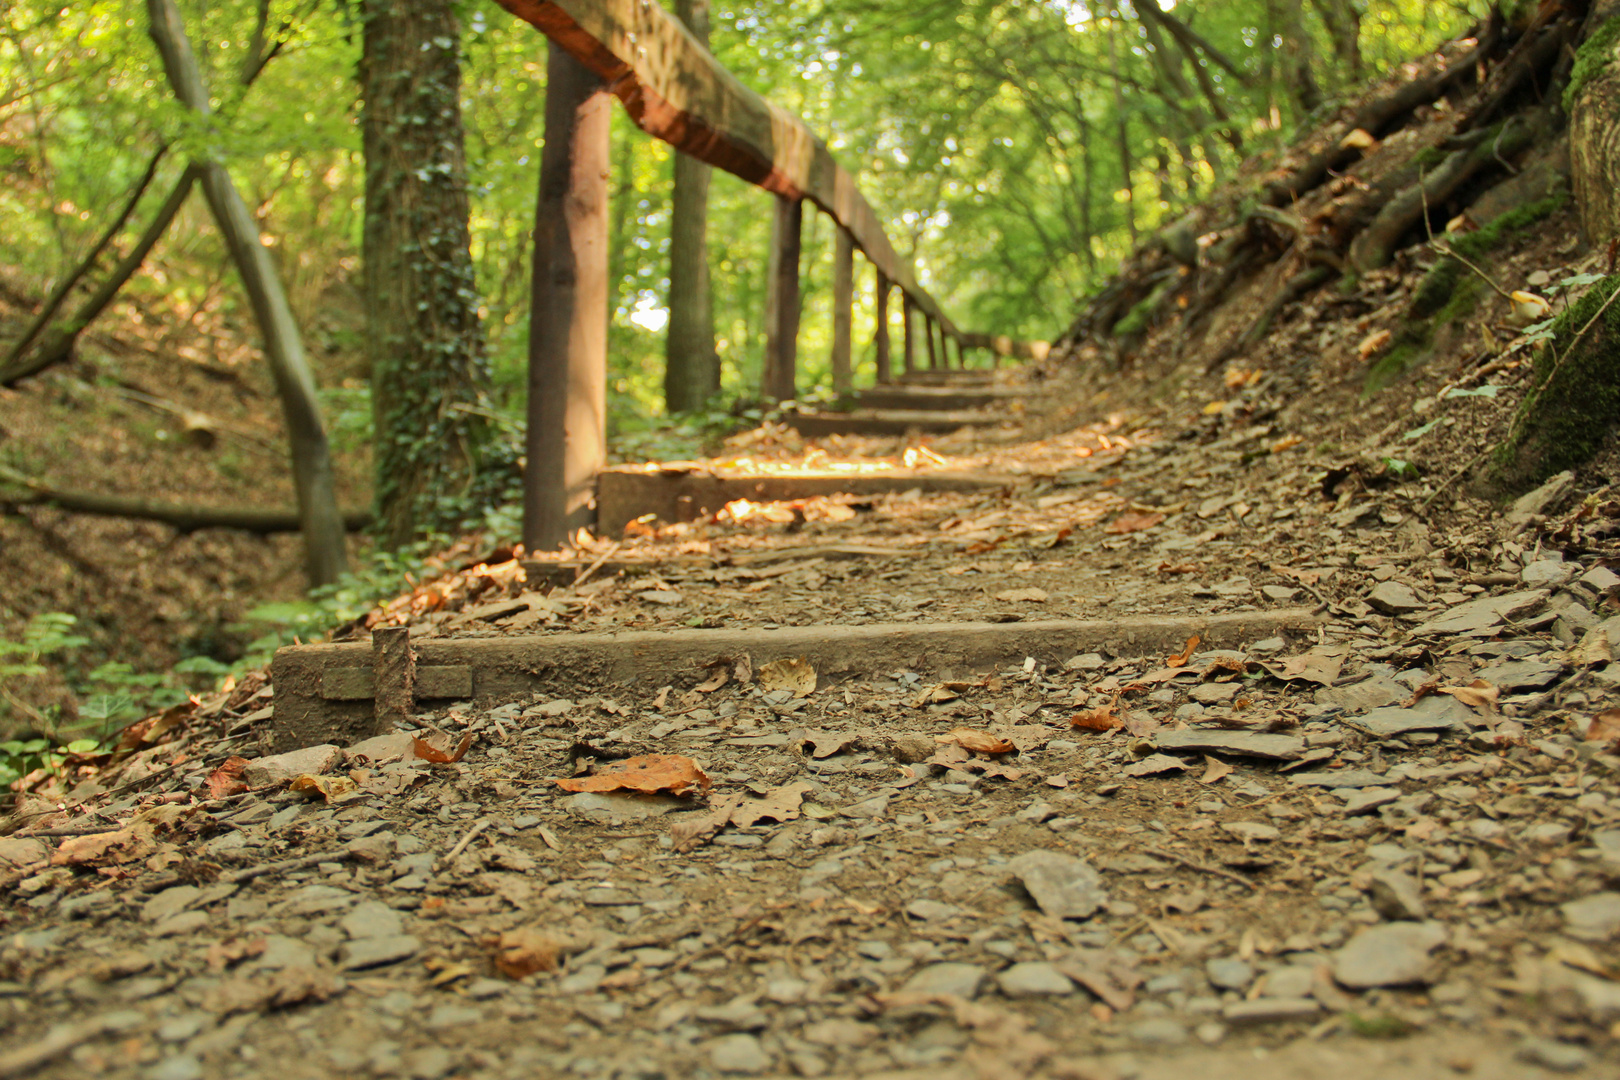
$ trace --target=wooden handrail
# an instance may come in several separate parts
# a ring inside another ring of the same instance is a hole
[[[691,156],[781,196],[812,201],[844,228],[867,259],[920,309],[964,345],[993,349],[998,355],[1040,358],[1045,342],[1016,342],[1004,337],[962,333],[916,280],[912,264],[899,256],[856,183],[803,121],[746,87],[685,29],[682,23],[651,0],[497,0],[504,8],[536,27],[608,84],[640,129]]]

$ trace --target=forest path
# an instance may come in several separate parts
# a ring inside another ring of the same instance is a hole
[[[1169,649],[1149,634],[1064,656],[1060,636],[973,671],[942,672],[928,649],[906,664],[764,662],[705,644],[616,680],[581,664],[510,700],[424,704],[397,734],[256,756],[272,690],[256,678],[199,707],[191,723],[70,798],[71,809],[25,797],[25,827],[0,841],[10,911],[1,953],[7,1037],[0,1076],[127,1077],[275,1076],[1087,1078],[1365,1075],[1523,1077],[1615,1068],[1612,934],[1620,924],[1620,788],[1608,743],[1581,739],[1616,675],[1616,574],[1529,550],[1484,515],[1425,519],[1409,489],[1368,476],[1323,477],[1286,434],[1201,413],[1137,427],[1110,419],[1056,433],[885,442],[878,458],[767,427],[734,452],[754,462],[837,464],[926,451],[950,467],[1013,477],[995,490],[802,499],[642,530],[593,552],[546,593],[517,560],[481,561],[399,598],[378,621],[408,626],[421,654],[458,642],[547,649],[589,632],[652,631],[675,643],[726,630],[749,634],[1017,628],[1022,621],[1282,620],[1284,629]]]

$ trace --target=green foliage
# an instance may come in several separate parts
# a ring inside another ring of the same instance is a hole
[[[1567,191],[1517,207],[1475,231],[1447,239],[1449,246],[1462,256],[1476,262],[1494,250],[1507,239],[1560,211],[1570,201]],[[1408,312],[1409,317],[1417,319],[1428,318],[1453,302],[1466,275],[1472,278],[1472,274],[1457,258],[1443,257],[1426,275],[1416,291]],[[1457,316],[1453,314],[1440,320],[1444,322]]]
[[[1620,16],[1613,16],[1594,30],[1577,51],[1569,79],[1563,93],[1562,104],[1566,114],[1571,111],[1575,100],[1588,83],[1614,61],[1615,46],[1620,43]]]

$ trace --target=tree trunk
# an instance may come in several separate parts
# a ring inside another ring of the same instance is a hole
[[[698,409],[720,389],[720,366],[715,344],[706,239],[706,216],[711,167],[677,151],[674,164],[670,250],[669,321],[666,340],[665,409],[671,413]],[[709,34],[709,0],[676,0],[675,13],[699,42],[707,46]]]
[[[1120,190],[1125,193],[1124,206],[1128,231],[1133,249],[1139,239],[1134,206],[1134,191],[1132,181],[1132,159],[1128,123],[1123,94],[1123,87],[1117,52],[1115,25],[1111,22],[1108,37],[1109,60],[1113,78],[1113,92],[1116,116],[1116,135],[1122,175]]]
[[[312,377],[303,351],[300,335],[268,252],[259,239],[259,230],[223,164],[204,158],[193,163],[200,172],[205,195],[243,283],[260,328],[287,426],[309,580],[312,586],[334,583],[347,569],[343,518],[336,501],[331,460]],[[148,0],[149,29],[177,98],[191,111],[205,117],[211,111],[207,89],[174,0]]]
[[[1595,247],[1604,247],[1620,236],[1620,0],[1602,0],[1590,13],[1585,43],[1580,48],[1567,99],[1569,113],[1572,184],[1586,242]]]
[[[386,545],[402,545],[436,528],[453,527],[472,509],[466,502],[489,431],[482,413],[489,378],[478,311],[479,299],[469,245],[466,174],[460,106],[460,35],[452,0],[426,0],[410,4],[362,0],[363,48],[359,71],[363,102],[362,131],[366,168],[363,254],[368,353],[371,367],[379,534]]]
[[[545,128],[536,215],[529,349],[527,459],[525,486],[524,546],[530,551],[552,550],[568,541],[573,531],[592,522],[595,479],[605,461],[605,420],[608,248],[606,178],[609,174],[611,101],[602,81],[552,41],[548,46]]]
[[[852,302],[853,298],[854,252],[853,239],[844,228],[834,225],[835,240],[833,296],[833,339],[830,359],[834,391],[838,395],[849,394],[852,389],[851,356],[852,352]]]
[[[778,401],[789,400],[796,396],[796,348],[800,309],[799,274],[803,202],[774,195],[775,205],[767,285],[766,345],[761,390],[765,398]]]

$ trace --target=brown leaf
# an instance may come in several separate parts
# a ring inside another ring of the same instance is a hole
[[[800,807],[806,794],[814,789],[809,784],[800,782],[778,787],[762,797],[754,799],[745,798],[730,814],[731,823],[741,828],[747,828],[765,820],[783,823],[797,819],[800,815]]]
[[[1158,573],[1170,575],[1181,575],[1198,573],[1201,568],[1199,563],[1183,563],[1177,564],[1169,562],[1162,562],[1157,568]]]
[[[1605,710],[1594,715],[1589,723],[1583,738],[1587,741],[1596,741],[1613,742],[1620,739],[1620,708]]]
[[[1233,767],[1229,764],[1211,756],[1205,756],[1205,762],[1206,770],[1203,776],[1198,779],[1201,784],[1210,784],[1217,783],[1233,772]]]
[[[1587,631],[1579,644],[1571,649],[1566,655],[1567,662],[1573,667],[1580,669],[1606,665],[1614,659],[1607,631],[1600,628]]]
[[[510,979],[517,980],[538,972],[553,972],[558,969],[565,947],[563,943],[536,929],[521,927],[501,934],[494,942],[494,965],[500,973]]]
[[[1116,713],[1118,698],[1117,694],[1108,704],[1094,709],[1080,711],[1071,717],[1070,723],[1072,728],[1095,731],[1107,731],[1124,726]]]
[[[1182,668],[1188,663],[1201,639],[1196,633],[1187,640],[1184,650],[1167,658],[1165,662],[1168,668]]]
[[[1030,587],[1025,588],[1005,590],[996,594],[995,599],[1005,602],[1026,602],[1045,603],[1049,598],[1049,593],[1039,588]]]
[[[1274,676],[1285,681],[1302,680],[1329,687],[1338,679],[1348,650],[1342,646],[1317,646],[1304,654],[1283,660],[1280,664],[1263,664],[1264,669]]]
[[[803,657],[773,661],[760,667],[756,674],[760,687],[768,692],[779,690],[791,691],[795,697],[803,698],[813,693],[816,688],[817,673],[812,665]]]
[[[943,684],[936,684],[921,691],[910,700],[910,705],[915,708],[922,708],[932,704],[941,704],[960,699],[959,693]]]
[[[1151,736],[1162,726],[1160,721],[1145,713],[1131,713],[1124,718],[1123,725],[1126,732],[1133,737],[1144,738]]]
[[[857,732],[834,732],[806,729],[799,733],[797,745],[802,749],[806,744],[810,745],[812,758],[819,760],[832,756],[854,745],[861,736]]]
[[[664,792],[678,795],[695,785],[707,789],[712,782],[692,758],[673,754],[655,754],[628,758],[590,776],[555,780],[556,784],[565,791],[582,792],[632,791],[650,794]]]
[[[1168,772],[1177,772],[1186,771],[1189,767],[1185,762],[1164,754],[1153,754],[1121,770],[1122,774],[1131,777],[1142,777],[1162,774]]]
[[[449,735],[437,735],[432,737],[440,746],[421,738],[413,738],[414,755],[421,760],[441,764],[460,762],[472,744],[474,736],[469,733],[451,749]]]
[[[235,938],[213,944],[207,949],[206,960],[209,968],[214,971],[222,971],[244,960],[255,958],[263,954],[267,947],[267,939],[261,937],[250,939]]]
[[[150,829],[133,827],[108,832],[67,838],[50,857],[52,866],[70,866],[103,863],[119,864],[145,858],[157,850]]]
[[[1487,714],[1495,714],[1500,692],[1499,688],[1482,679],[1476,679],[1467,686],[1436,686],[1436,692],[1447,694],[1466,705]]]
[[[1127,511],[1118,516],[1103,529],[1106,534],[1125,534],[1147,530],[1163,522],[1167,518],[1163,513],[1151,512]]]
[[[710,677],[693,688],[700,693],[710,693],[721,688],[729,681],[730,675],[727,662],[723,661],[709,665]]]
[[[359,785],[348,776],[319,776],[306,774],[297,777],[289,783],[287,790],[293,792],[305,792],[314,791],[320,794],[325,802],[330,803],[340,802],[359,793]]]
[[[250,763],[250,759],[239,756],[232,756],[227,759],[209,775],[206,782],[212,799],[221,799],[248,791],[248,785],[242,778],[245,767]]]
[[[957,728],[944,735],[936,737],[936,741],[955,744],[970,751],[988,754],[1002,754],[1011,752],[1016,749],[1013,743],[999,736],[966,728]]]
[[[732,814],[742,803],[743,797],[742,793],[730,793],[717,799],[704,814],[690,815],[687,820],[675,823],[671,828],[671,840],[675,851],[685,853],[698,847],[730,822]]]

